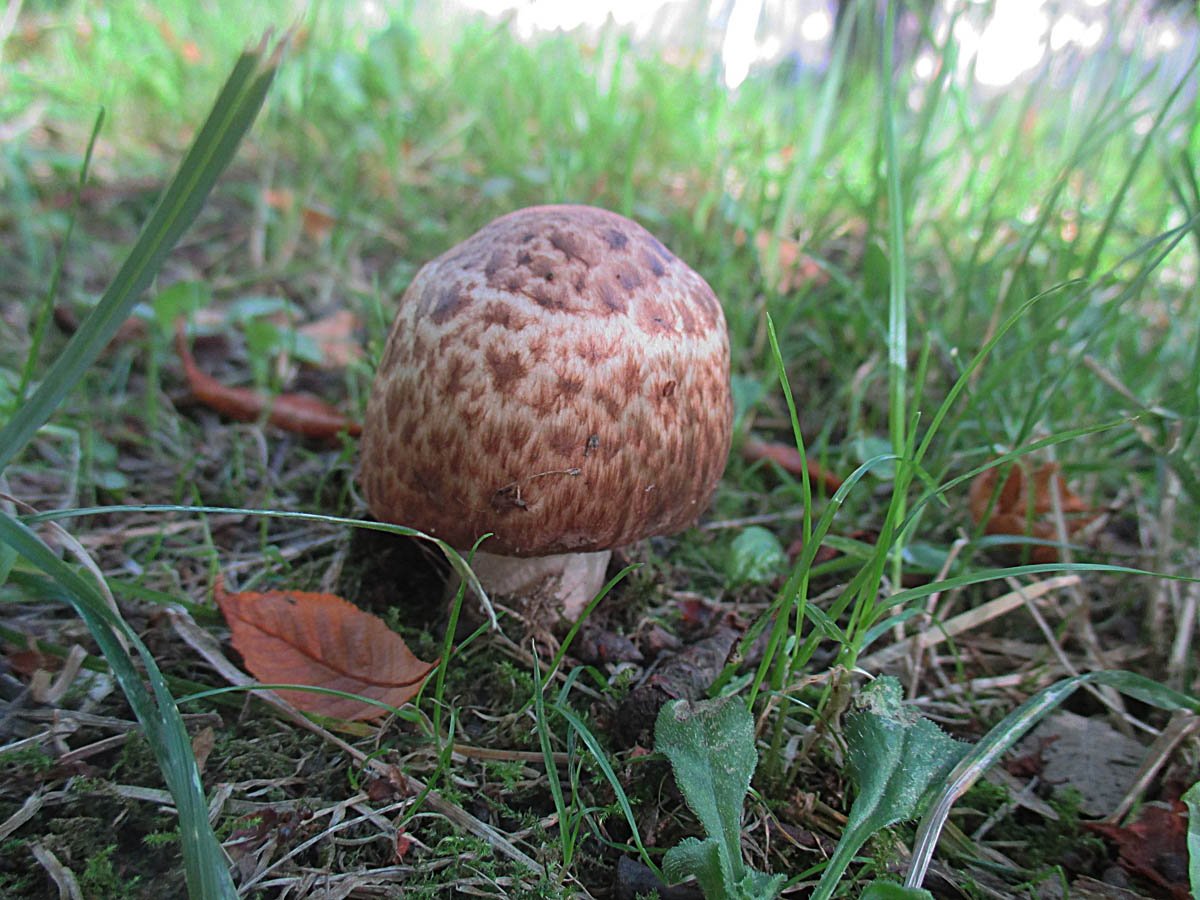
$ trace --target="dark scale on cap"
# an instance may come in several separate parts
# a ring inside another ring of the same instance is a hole
[[[528,208],[502,217],[420,270],[401,301],[369,402],[362,445],[362,484],[376,517],[426,530],[465,550],[481,533],[496,532],[484,549],[516,556],[599,550],[689,526],[706,506],[724,468],[731,431],[727,335],[720,306],[708,285],[638,224],[610,212],[579,205]]]
[[[628,244],[628,239],[622,231],[616,228],[609,228],[604,230],[603,237],[605,241],[612,250],[623,250]]]

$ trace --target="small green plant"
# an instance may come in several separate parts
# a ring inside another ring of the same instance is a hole
[[[854,710],[846,716],[844,733],[847,741],[846,769],[857,791],[844,832],[813,896],[814,900],[831,897],[847,866],[871,835],[894,823],[919,816],[928,804],[932,789],[941,783],[970,747],[950,737],[930,720],[920,716],[902,703],[902,689],[898,680],[885,675],[864,688],[854,701]],[[874,896],[918,897],[923,893],[895,893],[899,886],[876,883]]]
[[[86,896],[119,898],[135,896],[137,884],[141,878],[124,879],[113,866],[112,857],[117,849],[116,844],[111,844],[89,858],[85,868],[79,879],[81,889]]]
[[[678,785],[691,810],[698,816],[707,836],[704,840],[690,837],[668,851],[663,860],[663,872],[672,884],[694,875],[709,900],[768,900],[778,895],[786,876],[760,872],[748,867],[742,859],[740,843],[742,808],[758,759],[754,743],[753,717],[742,702],[732,696],[693,703],[680,700],[662,707],[655,727],[655,749],[669,758]]]
[[[1189,858],[1189,878],[1191,890],[1193,897],[1200,897],[1200,782],[1197,782],[1181,796],[1188,808],[1189,822],[1188,828],[1187,843]]]
[[[749,526],[743,530],[731,544],[726,564],[726,571],[730,584],[737,586],[749,584],[767,584],[786,571],[788,563],[787,556],[778,538],[769,530],[760,526]]]

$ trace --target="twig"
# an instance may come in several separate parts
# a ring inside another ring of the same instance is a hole
[[[1073,602],[1072,618],[1082,644],[1088,655],[1088,662],[1093,668],[1106,669],[1111,667],[1092,622],[1090,600],[1080,585],[1071,585],[1068,590]],[[1073,560],[1069,534],[1064,513],[1062,492],[1063,482],[1058,478],[1050,478],[1048,484],[1051,502],[1051,511],[1062,560],[1068,564]],[[1104,699],[1105,705],[1117,713],[1117,727],[1129,737],[1131,733],[1127,720],[1137,722],[1129,714],[1122,695],[1114,688],[1103,685],[1096,686],[1088,685],[1087,690]],[[1051,459],[1054,460],[1054,448],[1050,448]]]
[[[79,885],[72,871],[61,863],[52,851],[39,843],[35,843],[30,846],[31,852],[37,861],[46,871],[57,887],[60,900],[84,900]]]
[[[37,815],[48,799],[66,797],[67,791],[59,791],[52,795],[39,792],[30,795],[21,807],[0,825],[0,840],[5,840],[27,822]]]
[[[910,677],[908,700],[914,699],[917,695],[927,648],[918,648],[914,643],[909,665]],[[960,536],[952,545],[935,578],[939,582],[945,580],[955,560],[961,551],[968,543],[968,539]],[[932,622],[942,591],[936,591],[927,598],[926,613],[919,621],[923,623],[926,630]]]
[[[1073,677],[1078,677],[1082,672],[1073,664],[1059,642],[1049,624],[1033,602],[1028,602],[1025,607],[1043,634],[1052,652],[1068,674]],[[1123,703],[1114,703],[1110,699],[1111,690],[1099,690],[1096,685],[1084,684],[1082,687],[1094,696],[1117,716],[1118,721],[1155,735],[1160,734],[1157,730],[1128,713]],[[1012,585],[1016,585],[1015,579],[1010,578],[1006,580]],[[1017,585],[1017,591],[1022,589]]]
[[[857,666],[869,670],[876,670],[900,657],[913,652],[923,652],[947,640],[1005,614],[1049,593],[1079,583],[1080,577],[1072,574],[1050,578],[1027,586],[1019,586],[1013,591],[952,618],[936,628],[931,628],[900,643],[890,645],[861,659]]]
[[[1168,685],[1179,690],[1185,690],[1184,677],[1195,658],[1193,648],[1192,635],[1197,623],[1198,607],[1200,603],[1200,585],[1191,583],[1180,586],[1179,582],[1171,582],[1172,593],[1179,599],[1174,605],[1176,609],[1176,629],[1168,665]]]
[[[1149,749],[1125,796],[1112,813],[1101,821],[1111,824],[1119,824],[1145,790],[1169,757],[1174,748],[1191,735],[1200,731],[1200,717],[1185,713],[1176,713]]]

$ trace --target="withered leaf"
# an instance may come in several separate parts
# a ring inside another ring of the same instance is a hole
[[[269,684],[299,684],[345,691],[399,707],[416,695],[435,664],[417,659],[399,636],[378,618],[335,595],[292,591],[226,593],[219,579],[214,589],[215,599],[231,630],[233,647],[241,654],[247,668],[259,681]],[[385,715],[385,709],[355,699],[314,692],[282,690],[278,693],[302,711],[345,720],[367,720]]]
[[[1058,535],[1054,519],[1054,495],[1057,491],[1068,535],[1074,535],[1094,518],[1087,503],[1065,485],[1057,463],[1046,463],[1029,474],[1024,461],[1018,461],[1010,470],[989,513],[989,508],[1001,467],[993,467],[982,472],[971,481],[968,500],[971,519],[977,526],[982,524],[986,534],[1024,536],[1053,541]],[[1035,546],[1030,549],[1030,559],[1036,563],[1054,563],[1060,558],[1055,547]]]
[[[182,321],[176,327],[176,349],[184,368],[189,387],[197,399],[205,405],[230,418],[241,421],[255,421],[267,410],[268,422],[282,429],[316,439],[329,439],[344,431],[353,436],[361,434],[361,425],[349,419],[319,399],[309,394],[287,393],[273,397],[253,389],[225,385],[200,369],[189,349]]]
[[[1096,822],[1085,823],[1085,827],[1106,837],[1116,845],[1119,851],[1119,862],[1123,868],[1157,886],[1162,892],[1159,896],[1176,900],[1187,900],[1192,894],[1186,882],[1187,862],[1185,804],[1177,800],[1168,806],[1146,804],[1136,819],[1126,827]]]
[[[751,437],[742,444],[742,454],[748,461],[772,461],[791,474],[800,475],[805,467],[798,450],[794,445],[764,441]],[[807,469],[811,480],[824,484],[827,491],[832,493],[842,486],[843,481],[836,475],[824,469],[812,459],[807,459]]]
[[[337,220],[331,211],[315,204],[306,204],[301,209],[301,219],[305,235],[315,241],[323,240],[332,230]],[[263,199],[267,206],[284,212],[290,212],[296,204],[295,192],[287,189],[273,189],[269,188],[263,191]]]
[[[340,310],[330,315],[301,326],[297,331],[302,335],[315,341],[321,352],[321,367],[328,369],[341,369],[363,357],[363,347],[354,334],[361,324],[358,317],[350,310]]]

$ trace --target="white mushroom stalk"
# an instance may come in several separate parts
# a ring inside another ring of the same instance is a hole
[[[728,338],[720,304],[707,284],[638,224],[608,211],[583,206],[532,207],[503,216],[421,269],[401,300],[369,400],[362,443],[361,483],[375,517],[421,529],[463,550],[489,532],[475,567],[486,589],[502,596],[553,595],[564,618],[572,620],[603,585],[609,550],[652,535],[672,534],[692,524],[706,507],[724,469],[731,435]]]

